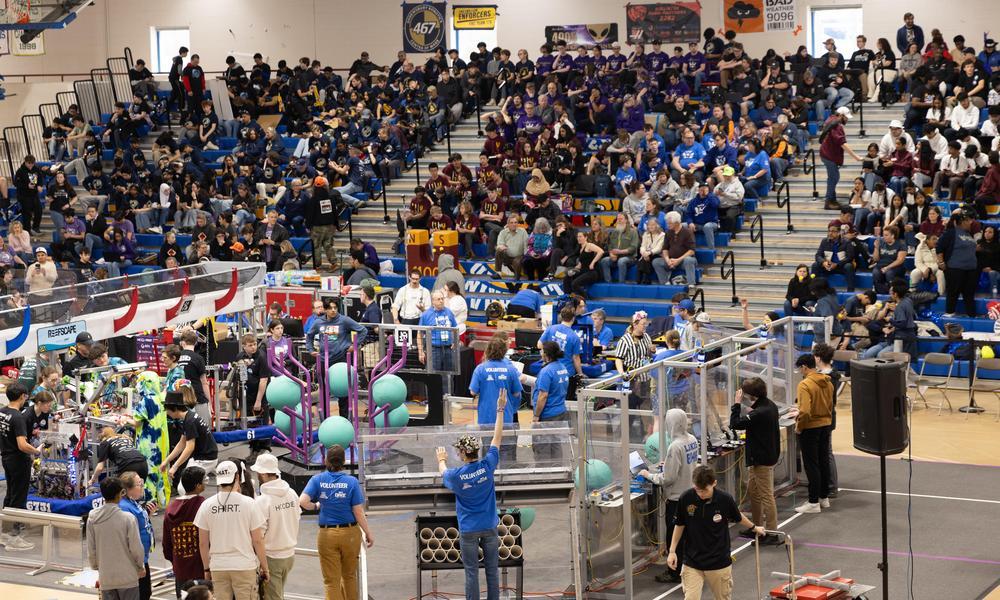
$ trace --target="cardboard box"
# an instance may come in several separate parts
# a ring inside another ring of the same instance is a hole
[[[514,321],[504,320],[500,320],[496,322],[496,329],[503,331],[512,331],[520,329],[524,329],[541,330],[541,319],[535,319],[520,318]]]

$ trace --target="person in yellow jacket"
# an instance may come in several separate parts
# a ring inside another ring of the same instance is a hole
[[[794,509],[800,513],[820,513],[822,508],[830,508],[830,503],[826,493],[829,488],[830,470],[828,447],[830,441],[834,390],[829,376],[817,371],[815,357],[811,354],[803,354],[796,359],[795,367],[800,371],[802,378],[797,387],[796,398],[797,408],[793,411],[802,455],[802,461],[808,480],[809,500]]]

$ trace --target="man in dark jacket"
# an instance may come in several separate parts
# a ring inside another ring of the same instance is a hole
[[[832,225],[828,227],[828,235],[821,243],[815,255],[815,262],[811,270],[815,276],[825,278],[834,273],[840,273],[844,275],[847,281],[847,290],[853,292],[855,283],[855,268],[853,262],[853,248],[842,240],[840,227]]]
[[[777,405],[767,397],[767,387],[763,380],[755,377],[745,381],[735,396],[731,412],[730,426],[733,430],[746,430],[746,446],[745,453],[748,471],[748,493],[751,504],[752,522],[765,525],[765,529],[774,530],[778,527],[776,503],[773,488],[773,469],[779,458],[780,448],[779,416]],[[777,545],[782,542],[777,535],[769,534],[760,539],[763,545]],[[754,531],[743,531],[744,536],[754,538]],[[743,400],[750,403],[749,410],[744,412]]]
[[[319,176],[313,180],[313,194],[307,201],[305,208],[305,225],[312,239],[315,257],[314,264],[322,266],[322,252],[325,251],[331,270],[337,268],[337,260],[335,255],[334,238],[337,231],[339,216],[345,205],[338,191],[329,189],[328,182],[325,177]]]

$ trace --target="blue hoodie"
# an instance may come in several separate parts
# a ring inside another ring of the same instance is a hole
[[[695,195],[688,205],[686,214],[688,222],[698,225],[703,225],[706,223],[718,223],[718,210],[720,203],[719,198],[710,192],[704,199],[699,195]]]

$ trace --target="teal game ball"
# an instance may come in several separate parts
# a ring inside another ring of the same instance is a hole
[[[520,515],[520,526],[523,531],[528,529],[534,522],[536,515],[536,509],[532,507],[521,507],[511,512],[518,512]]]
[[[356,381],[357,376],[356,370],[345,362],[341,362],[333,365],[329,368],[328,375],[328,381],[331,395],[338,398],[344,398],[348,396],[349,384],[351,380]],[[350,373],[350,380],[347,373]]]
[[[275,412],[274,423],[276,429],[289,436],[291,435],[291,417],[281,410]]]
[[[407,426],[409,419],[409,411],[405,404],[404,404],[388,412],[389,422],[389,427],[397,428]],[[375,417],[374,417],[376,428],[385,428],[385,414],[383,413]]]
[[[387,404],[391,405],[395,409],[404,404],[407,397],[407,389],[406,384],[399,376],[392,374],[388,374],[378,379],[371,387],[370,393],[375,406],[381,406]]]
[[[586,475],[588,491],[590,491],[604,487],[608,485],[612,482],[612,471],[609,465],[603,461],[596,459],[587,459]],[[579,473],[577,468],[577,472],[574,477],[575,483],[579,484]]]
[[[278,409],[286,407],[291,407],[301,402],[301,397],[302,393],[300,385],[294,380],[286,376],[282,375],[277,377],[271,378],[267,386],[265,394],[268,404],[273,408]]]
[[[322,422],[318,430],[318,439],[327,448],[336,445],[346,448],[353,442],[355,435],[354,425],[346,418],[339,416],[330,416]]]
[[[659,432],[654,432],[645,440],[644,447],[645,457],[648,463],[653,464],[661,461]],[[669,435],[665,435],[665,440],[668,447],[671,443],[671,439]]]

